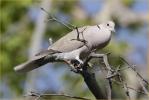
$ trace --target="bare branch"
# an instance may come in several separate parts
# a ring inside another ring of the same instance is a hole
[[[148,85],[149,85],[149,84],[139,73],[138,71],[137,73],[137,70],[136,70],[134,65],[130,65],[124,58],[120,57],[122,61],[126,63],[130,69],[131,68],[134,72],[136,72],[136,73],[142,80],[143,81]]]
[[[126,94],[129,100],[130,100],[130,96],[129,91],[127,85],[128,84],[124,82],[119,72],[118,77],[119,79],[122,84]]]
[[[97,99],[105,99],[106,98],[104,94],[103,94],[101,89],[98,84],[96,80],[95,75],[94,73],[90,73],[87,71],[83,71],[81,74],[83,77],[86,84],[90,90],[96,98]]]
[[[107,55],[110,53],[104,54],[97,54],[92,51],[90,55],[89,54],[89,58],[88,56],[84,63],[85,66],[92,58],[103,58],[104,63],[106,67],[106,68],[108,71],[107,77],[111,76],[113,72],[113,71],[108,62]],[[108,82],[107,89],[108,94],[107,92],[108,96],[108,100],[111,100],[112,84],[112,82],[110,78],[107,78]]]
[[[138,77],[138,79],[139,83],[146,94],[148,95],[149,93],[146,88],[142,82],[142,81],[148,85],[149,85],[149,83],[139,74],[140,73],[136,71],[138,70],[136,70],[134,65],[130,65],[124,58],[120,57],[122,60],[123,61],[135,72]]]
[[[89,99],[81,97],[73,96],[72,96],[64,94],[41,94],[33,92],[29,92],[31,93],[25,96],[28,96],[35,97],[35,100],[39,100],[43,98],[49,98],[47,97],[51,98],[53,96],[68,97],[66,98],[75,99],[87,100],[91,100]]]
[[[112,83],[111,79],[108,79],[107,91],[108,95],[108,100],[111,100],[112,94]]]
[[[144,91],[146,95],[149,95],[149,93],[142,82],[143,81],[138,78],[139,83]]]
[[[87,85],[90,90],[96,98],[97,99],[102,99],[106,97],[102,94],[102,93],[100,88],[97,83],[95,76],[95,74],[94,73],[90,73],[88,70],[88,65],[89,61],[93,58],[103,58],[104,63],[105,63],[107,74],[106,78],[108,81],[107,89],[108,95],[108,99],[111,100],[112,83],[112,79],[117,76],[118,76],[119,80],[120,80],[121,84],[123,87],[128,98],[129,99],[130,99],[129,90],[130,89],[134,90],[136,91],[136,90],[130,87],[128,87],[126,82],[124,82],[122,78],[120,73],[119,72],[132,67],[127,66],[129,67],[124,67],[120,69],[120,66],[115,70],[111,68],[110,64],[109,63],[107,58],[107,54],[98,54],[94,53],[94,51],[91,52],[91,53],[86,59],[83,64],[84,65],[80,65],[82,69],[82,70],[75,69],[78,70],[75,72],[81,74],[84,79],[84,81]],[[58,54],[50,55],[51,58],[52,56],[54,60],[61,61],[65,61],[65,62],[67,61],[63,58],[62,54],[64,53],[60,54],[60,53]],[[144,85],[140,83],[144,90],[144,92],[137,91],[137,92],[143,93],[147,94],[147,91],[145,87],[143,87]],[[73,64],[67,62],[67,64],[73,68],[75,68]],[[136,74],[140,76],[142,75]]]
[[[64,22],[63,22],[58,19],[53,15],[52,15],[47,11],[43,8],[40,9],[45,12],[49,15],[49,17],[48,21],[53,20],[51,21],[55,21],[63,25],[69,29],[72,30],[76,28],[77,27],[73,25],[67,22],[68,23]]]
[[[131,87],[127,86],[127,88],[135,91],[138,93],[147,94],[145,92],[141,91],[139,91]],[[113,79],[111,80],[118,85],[122,85],[123,84],[122,83],[117,81]],[[122,86],[122,87],[123,87],[124,86]]]

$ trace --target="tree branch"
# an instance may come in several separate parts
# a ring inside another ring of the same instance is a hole
[[[149,87],[149,83],[139,74],[140,73],[136,71],[138,70],[136,70],[134,65],[130,65],[125,59],[121,57],[121,60],[125,62],[129,67],[130,68],[135,72],[138,78],[138,80],[142,88],[147,95],[149,95],[149,93],[143,83],[143,82],[147,84]]]
[[[73,96],[72,96],[64,94],[41,94],[33,92],[29,92],[31,93],[24,97],[26,97],[31,96],[29,97],[34,98],[36,98],[32,100],[40,100],[42,97],[42,99],[45,98],[49,98],[47,99],[54,97],[65,97],[71,99],[77,99],[81,100],[79,99],[84,100],[91,100],[89,99],[81,97]],[[30,99],[29,98],[29,100],[30,100]]]
[[[83,70],[81,73],[82,77],[84,78],[84,82],[85,82],[89,89],[95,97],[97,99],[105,99],[106,98],[104,94],[102,93],[101,89],[98,84],[96,80],[95,75],[94,73],[91,73],[86,70]]]
[[[46,21],[55,21],[63,25],[69,29],[72,30],[76,28],[77,27],[73,25],[67,22],[67,24],[65,21],[65,23],[58,19],[53,15],[52,15],[47,11],[43,8],[41,8],[41,10],[48,14],[49,19]]]
[[[145,92],[141,91],[139,91],[131,87],[127,86],[127,88],[132,90],[138,93],[145,94],[147,94]],[[112,78],[112,82],[116,83],[117,85],[121,85],[123,84],[122,83],[117,81],[113,79]],[[124,86],[122,86],[122,87],[123,87]]]

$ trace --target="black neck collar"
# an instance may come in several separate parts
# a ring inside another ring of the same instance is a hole
[[[99,25],[96,26],[100,29],[101,29]]]

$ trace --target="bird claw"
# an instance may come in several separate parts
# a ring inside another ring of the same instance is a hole
[[[78,70],[75,68],[71,68],[70,71],[72,71],[76,73],[78,73]]]
[[[71,71],[76,72],[74,73],[78,73],[82,72],[83,68],[82,70],[83,61],[79,59],[76,59],[77,62],[72,62],[73,66],[72,68],[71,66]]]
[[[82,68],[76,67],[78,68],[71,68],[71,72],[72,71],[76,73],[78,73],[82,72]]]
[[[71,72],[72,71],[76,73],[79,73],[83,71],[84,70],[80,67],[74,67],[76,68],[71,68]]]

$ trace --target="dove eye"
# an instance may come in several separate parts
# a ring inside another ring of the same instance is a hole
[[[109,26],[109,24],[106,25]]]

